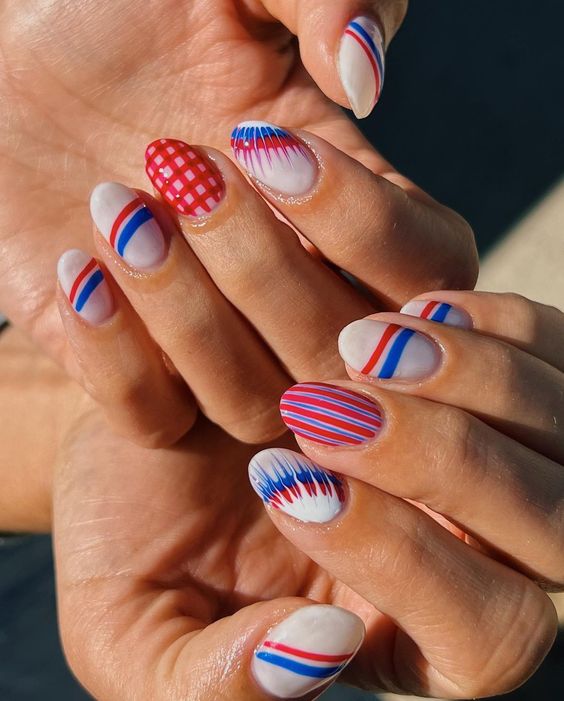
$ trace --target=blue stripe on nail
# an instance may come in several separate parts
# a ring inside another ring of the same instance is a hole
[[[75,311],[80,312],[94,291],[103,280],[103,273],[98,269],[89,279],[87,283],[84,286],[75,304]]]
[[[378,375],[379,378],[384,379],[388,379],[392,377],[396,369],[406,345],[415,332],[413,329],[403,329],[396,338],[388,355]]]
[[[441,303],[435,314],[432,317],[432,321],[442,323],[451,309],[451,305],[445,303]]]
[[[122,231],[119,238],[117,250],[120,255],[123,256],[125,248],[138,229],[146,222],[153,218],[151,211],[146,207],[144,206],[131,217]]]
[[[273,665],[286,669],[299,675],[317,678],[325,678],[333,676],[342,670],[345,665],[341,665],[330,667],[317,667],[301,663],[291,659],[273,653],[260,651],[255,654],[257,658]]]

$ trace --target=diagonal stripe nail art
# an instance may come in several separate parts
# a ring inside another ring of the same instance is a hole
[[[397,379],[415,381],[429,376],[437,369],[440,362],[440,351],[438,346],[422,334],[396,324],[369,319],[363,319],[348,325],[339,335],[339,352],[345,363],[355,371],[367,376],[380,379]]]
[[[81,250],[74,249],[65,252],[59,260],[57,268],[58,278],[62,288],[76,313],[93,325],[103,324],[113,313],[113,300],[108,286],[101,269],[95,259]]]
[[[414,300],[409,302],[401,309],[401,313],[444,324],[450,326],[471,330],[473,327],[472,319],[466,311],[458,307],[440,301],[418,300]]]
[[[324,383],[301,383],[292,387],[283,394],[280,404],[281,415],[288,428],[295,434],[324,445],[343,446],[354,446],[375,438],[381,429],[383,420],[381,410],[375,402],[365,396],[347,389]]]

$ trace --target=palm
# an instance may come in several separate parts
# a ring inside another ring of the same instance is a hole
[[[137,659],[164,653],[149,640],[159,637],[159,629],[174,622],[178,638],[254,602],[289,596],[304,596],[341,605],[358,612],[366,620],[381,624],[378,646],[392,641],[390,623],[350,590],[335,580],[278,534],[248,482],[247,465],[253,449],[236,442],[202,418],[200,426],[173,449],[154,451],[139,448],[112,434],[97,414],[83,421],[61,455],[63,466],[55,495],[55,532],[57,539],[61,619],[64,634],[87,609],[101,616],[94,627],[95,635],[106,636],[108,617],[112,621],[115,655],[134,648]],[[157,608],[161,613],[157,621],[148,624],[144,617]],[[90,639],[90,647],[95,657],[99,641]]]
[[[5,195],[0,214],[0,236],[3,241],[0,274],[6,282],[1,292],[0,308],[35,336],[40,344],[68,366],[72,358],[66,347],[54,299],[54,262],[65,248],[91,248],[91,229],[86,204],[90,190],[100,180],[114,179],[146,188],[141,165],[145,144],[157,136],[174,136],[226,149],[231,126],[243,118],[261,118],[313,130],[360,158],[366,143],[341,111],[323,96],[301,67],[295,45],[286,29],[252,18],[240,0],[191,0],[148,3],[138,0],[120,0],[93,8],[92,3],[46,3],[39,0],[9,0],[3,7],[2,26],[9,30],[1,39],[2,60],[0,77],[4,105],[0,113],[1,149],[6,164],[0,171],[0,185]]]

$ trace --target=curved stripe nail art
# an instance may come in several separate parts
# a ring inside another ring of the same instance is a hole
[[[251,461],[249,467],[249,478],[253,488],[266,504],[304,522],[324,523],[331,520],[342,510],[345,500],[345,492],[344,483],[337,475],[324,469],[306,457],[287,449],[272,448],[259,452]]]
[[[365,16],[359,16],[351,20],[344,31],[339,50],[338,65],[341,81],[353,111],[358,118],[366,117],[371,113],[381,94],[384,78],[384,65],[385,57],[383,36],[377,23],[372,19]]]
[[[214,163],[185,142],[174,139],[159,139],[148,145],[145,155],[147,174],[154,186],[168,204],[172,206],[182,215],[196,217],[208,215],[219,205],[225,194],[225,185],[222,175]]]
[[[440,352],[438,346],[423,335],[413,330],[394,324],[368,319],[356,321],[344,328],[339,337],[339,352],[344,361],[354,370],[366,376],[382,379],[420,380],[432,374],[437,368],[440,362]]]
[[[473,328],[473,323],[469,314],[464,310],[446,303],[437,301],[421,300],[414,300],[407,303],[400,311],[405,314],[452,326],[469,330]]]
[[[151,211],[135,191],[119,183],[113,182],[100,183],[93,191],[90,200],[91,215],[99,231],[121,257],[131,266],[138,269],[152,268],[158,265],[165,257],[165,243],[163,234]]]
[[[297,610],[268,632],[267,638],[259,645],[255,652],[252,667],[253,676],[267,692],[281,698],[297,698],[321,686],[325,686],[339,675],[355,655],[364,638],[364,625],[357,616],[341,608],[328,605],[311,605]]]
[[[231,135],[231,146],[236,160],[250,175],[265,185],[284,195],[293,196],[306,194],[314,186],[318,173],[317,162],[305,144],[288,131],[269,123],[257,121],[246,121],[236,126]]]
[[[376,437],[382,426],[382,414],[375,402],[365,396],[347,389],[324,383],[301,383],[292,387],[283,394],[280,404],[281,415],[286,425],[295,434],[324,445],[345,446],[358,445]]]
[[[60,257],[57,268],[57,273],[60,284],[75,312],[92,325],[98,325],[103,323],[113,314],[113,300],[103,273],[97,262],[93,257],[78,249],[73,249],[66,252]]]

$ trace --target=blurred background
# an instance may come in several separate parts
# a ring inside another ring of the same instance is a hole
[[[501,261],[509,261],[513,279],[518,272],[525,285],[533,275],[540,252],[550,247],[555,274],[543,273],[541,293],[530,295],[564,307],[564,299],[554,299],[556,286],[564,287],[564,186],[559,183],[564,171],[564,54],[563,50],[564,2],[558,0],[412,0],[408,18],[388,54],[387,81],[382,100],[374,115],[360,125],[370,139],[397,168],[442,202],[459,211],[474,227],[481,254],[494,253],[486,263],[484,283],[489,289],[505,287],[498,274]],[[50,538],[46,537],[0,538],[0,701],[36,701],[40,700],[79,701],[89,698],[74,681],[64,663],[57,635]],[[547,661],[527,685],[505,698],[512,701],[550,701],[564,698],[564,638],[562,634]],[[375,697],[336,686],[323,697],[324,701],[358,701]],[[520,244],[509,249],[500,241],[513,229],[510,239]],[[495,266],[496,280],[487,272]]]

